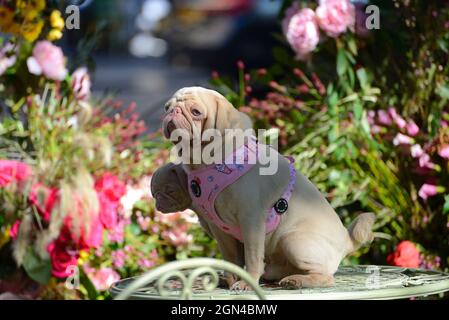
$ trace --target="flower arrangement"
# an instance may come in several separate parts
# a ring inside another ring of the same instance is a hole
[[[0,1],[0,30],[7,35],[0,41],[0,101],[1,105],[0,124],[0,254],[2,261],[0,268],[0,292],[7,290],[18,294],[46,298],[81,298],[102,299],[108,297],[107,290],[112,283],[123,277],[134,276],[169,260],[204,254],[216,254],[215,246],[199,227],[198,221],[191,211],[163,215],[156,210],[150,189],[152,171],[168,159],[167,147],[157,133],[149,135],[144,123],[136,112],[134,103],[127,107],[109,97],[98,99],[90,93],[92,83],[89,70],[83,65],[73,65],[55,41],[63,36],[64,20],[52,1]],[[13,282],[18,278],[41,283],[38,292],[28,292],[23,282]]]

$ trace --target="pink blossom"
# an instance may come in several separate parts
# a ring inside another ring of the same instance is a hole
[[[137,217],[137,221],[141,229],[144,231],[148,230],[149,226],[151,222],[151,221],[150,217],[144,217],[140,215],[140,216]]]
[[[187,233],[186,227],[182,226],[178,226],[171,229],[172,230],[167,230],[162,232],[162,237],[176,247],[181,246],[183,246],[193,241],[193,236]]]
[[[112,260],[115,268],[121,268],[124,266],[126,257],[126,253],[122,250],[115,250],[117,251],[113,251],[111,255],[112,255]]]
[[[3,187],[13,182],[19,183],[28,179],[32,172],[30,167],[26,164],[18,161],[10,160],[0,160],[0,187]]]
[[[308,8],[298,10],[297,8],[293,7],[288,10],[283,22],[283,32],[288,42],[297,55],[297,59],[305,59],[316,47],[319,42],[319,31],[315,13],[314,11]]]
[[[97,217],[92,223],[89,230],[89,234],[87,236],[83,236],[82,241],[83,239],[83,243],[82,246],[84,245],[90,248],[98,248],[102,245],[103,241],[103,235],[104,227],[99,217]]]
[[[438,194],[441,188],[441,187],[434,185],[425,183],[425,184],[422,185],[418,193],[418,194],[422,199],[427,200],[429,196],[430,197],[434,196]]]
[[[368,110],[367,116],[367,120],[370,125],[374,125],[375,111],[371,110],[369,112]]]
[[[11,238],[15,240],[17,237],[19,232],[21,221],[22,220],[17,220],[11,227],[9,231],[9,234]]]
[[[434,163],[430,161],[430,157],[427,153],[423,153],[419,158],[419,166],[422,168],[434,169],[435,168],[435,164]]]
[[[91,81],[90,76],[86,67],[81,67],[77,69],[76,69],[72,75],[72,77],[71,86],[75,96],[78,100],[85,100],[89,98],[91,91]]]
[[[111,268],[104,267],[106,268],[102,268],[99,270],[88,270],[91,272],[87,272],[88,275],[92,283],[98,291],[105,291],[109,289],[112,284],[120,280],[120,276],[116,271]]]
[[[391,106],[388,110],[389,113],[391,117],[396,124],[400,129],[404,129],[406,127],[407,123],[396,111],[396,109],[392,107]]]
[[[329,36],[335,38],[341,34],[347,31],[348,28],[353,29],[355,25],[355,8],[353,4],[351,4],[349,0],[321,0],[320,4],[316,10],[316,14],[319,25],[326,33]]]
[[[445,144],[447,145],[443,145],[439,150],[438,153],[442,158],[449,159],[449,145]]]
[[[130,220],[128,219],[121,219],[114,228],[109,231],[108,238],[111,242],[120,243],[124,242],[125,232],[125,227],[130,224]]]
[[[419,144],[416,144],[411,147],[411,154],[413,158],[417,158],[421,157],[424,153],[423,149],[422,148]]]
[[[380,124],[384,125],[388,125],[388,126],[392,124],[392,120],[388,113],[384,110],[378,110],[378,120]]]
[[[65,78],[67,74],[67,70],[65,67],[65,58],[61,49],[61,48],[54,45],[48,41],[38,41],[33,50],[33,55],[27,59],[27,64],[29,72],[36,75],[40,75],[42,74],[49,79],[57,81],[61,81]]]
[[[408,135],[412,136],[416,136],[419,132],[419,128],[414,121],[410,121],[406,124],[406,128]]]
[[[10,43],[7,43],[4,47],[0,49],[0,76],[4,74],[5,71],[9,68],[14,65],[17,59],[15,52],[14,45]]]
[[[401,144],[409,145],[413,143],[414,142],[413,138],[410,137],[406,135],[399,133],[398,133],[393,140],[393,144],[396,146],[397,146]]]
[[[382,127],[377,125],[373,125],[371,128],[371,132],[374,134],[376,134],[382,132],[383,127],[382,129]]]
[[[141,259],[139,259],[138,262],[139,266],[141,266],[143,268],[150,268],[154,266],[155,266],[155,262],[154,261],[143,258]]]

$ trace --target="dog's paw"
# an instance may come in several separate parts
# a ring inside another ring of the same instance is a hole
[[[219,287],[228,289],[230,288],[238,281],[238,277],[235,275],[231,273],[226,272],[222,275],[220,275],[219,280]]]
[[[301,277],[296,275],[292,275],[286,277],[281,280],[280,279],[279,285],[284,288],[289,289],[297,289],[302,287],[302,284]]]
[[[244,280],[240,280],[236,282],[231,286],[230,290],[235,292],[240,293],[244,292],[253,291],[253,290]]]

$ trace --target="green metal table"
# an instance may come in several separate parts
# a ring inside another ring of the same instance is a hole
[[[288,300],[324,300],[329,299],[338,300],[373,299],[401,299],[417,297],[425,297],[449,291],[449,274],[437,271],[386,266],[341,266],[335,276],[335,286],[328,288],[309,288],[290,290],[283,289],[275,284],[263,283],[257,285],[244,270],[233,264],[220,260],[205,258],[196,258],[179,261],[170,262],[152,270],[141,276],[121,280],[112,285],[110,292],[115,299],[143,299],[147,300],[162,299],[197,299],[201,300],[226,299],[265,299]],[[220,276],[223,271],[229,271],[244,279],[252,287],[254,291],[238,292],[218,287]]]

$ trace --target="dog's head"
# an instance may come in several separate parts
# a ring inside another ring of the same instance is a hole
[[[165,105],[165,114],[163,118],[162,125],[164,136],[168,139],[170,139],[172,132],[177,129],[183,129],[185,133],[191,140],[196,137],[200,137],[204,130],[211,129],[217,129],[222,135],[225,129],[247,129],[252,128],[252,123],[247,115],[239,111],[223,96],[217,92],[212,90],[200,87],[188,87],[178,90]]]
[[[156,170],[151,179],[151,192],[156,201],[156,208],[163,213],[168,213],[186,210],[190,207],[192,202],[187,187],[187,176],[181,165],[177,165],[170,163],[163,166]]]

